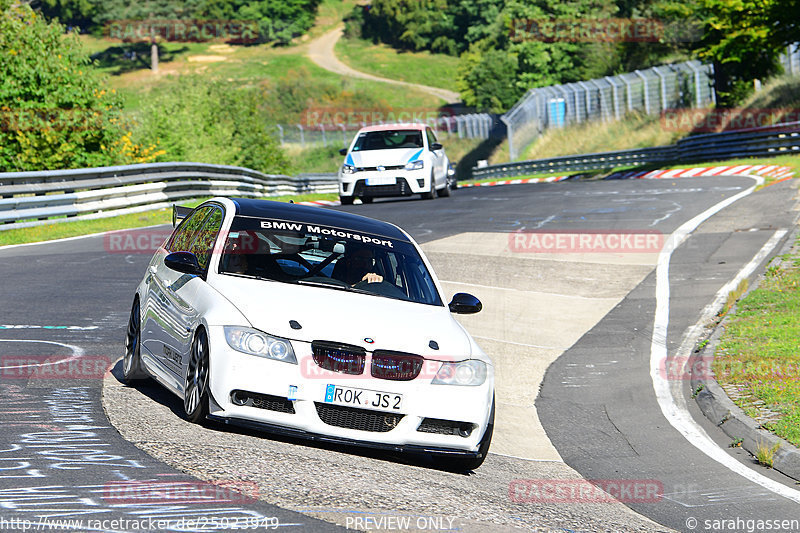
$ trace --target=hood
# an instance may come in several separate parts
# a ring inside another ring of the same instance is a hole
[[[429,359],[448,360],[462,360],[473,355],[471,338],[452,316],[446,306],[433,306],[338,290],[222,275],[217,275],[213,281],[213,286],[241,311],[253,327],[272,335],[299,341],[323,340],[362,346],[368,351],[383,349],[417,354]],[[288,323],[292,320],[297,321],[303,329],[293,330]],[[432,339],[437,342],[440,350],[434,350],[428,345]],[[366,343],[365,338],[374,339],[374,344]]]
[[[411,161],[421,158],[424,148],[393,148],[395,149],[361,151],[351,152],[346,156],[345,163],[353,165],[357,167],[375,167],[379,165],[386,166],[391,166],[404,165]]]

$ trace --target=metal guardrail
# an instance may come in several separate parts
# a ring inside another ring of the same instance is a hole
[[[70,170],[10,173],[0,173],[0,230],[78,219],[99,218],[166,207],[175,201],[208,196],[238,196],[261,197],[291,194],[338,192],[338,184],[336,174],[304,174],[294,177],[283,175],[270,175],[240,167],[194,163],[178,162],[174,163],[158,163]]]
[[[619,167],[699,162],[752,157],[769,157],[778,155],[795,154],[800,155],[800,121],[764,127],[711,134],[694,135],[681,140],[676,144],[657,147],[567,156],[545,159],[499,164],[473,169],[473,179],[511,177],[531,174],[571,172],[610,169]]]

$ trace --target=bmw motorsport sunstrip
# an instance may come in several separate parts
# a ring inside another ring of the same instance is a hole
[[[191,211],[155,253],[135,294],[128,326],[123,372],[127,382],[150,376],[182,399],[187,419],[196,422],[210,419],[304,437],[434,456],[448,467],[475,469],[484,461],[491,441],[494,419],[494,370],[491,361],[451,313],[476,313],[482,305],[474,296],[458,292],[448,306],[443,303],[441,287],[421,249],[405,231],[391,224],[335,210],[258,200],[214,198]]]

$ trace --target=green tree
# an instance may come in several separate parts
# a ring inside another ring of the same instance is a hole
[[[518,57],[504,50],[492,49],[481,51],[477,46],[462,56],[459,66],[459,78],[457,82],[457,86],[466,105],[484,111],[500,113],[511,107],[519,98],[524,91],[517,82],[518,72]]]
[[[232,88],[228,83],[199,76],[182,76],[175,80],[155,88],[151,92],[147,103],[137,114],[133,137],[141,144],[146,146],[155,145],[163,148],[163,152],[159,157],[159,161],[190,161],[244,166],[264,172],[286,172],[289,163],[275,139],[276,129],[273,122],[268,120],[269,110],[262,107],[261,93],[255,88]]]
[[[101,79],[93,72],[88,58],[75,35],[64,33],[64,27],[56,23],[50,23],[27,5],[5,0],[0,0],[0,91],[0,171],[17,171],[85,167],[129,162],[142,154],[137,147],[129,146],[123,151],[121,140],[123,133],[120,115],[120,104],[115,94],[103,89]]]
[[[791,18],[792,8],[797,15],[797,0],[698,0],[693,9],[705,23],[705,32],[697,50],[699,58],[713,62],[715,67],[715,81],[718,105],[730,106],[742,101],[753,89],[753,80],[766,78],[780,71],[778,57],[793,36],[798,20]]]

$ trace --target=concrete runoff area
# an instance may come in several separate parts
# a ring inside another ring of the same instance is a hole
[[[422,247],[443,284],[447,299],[457,292],[468,292],[479,298],[485,307],[476,315],[455,315],[494,362],[496,375],[496,417],[491,452],[532,460],[560,461],[561,457],[550,442],[539,420],[534,403],[547,367],[592,328],[632,290],[655,266],[658,253],[526,253],[513,251],[509,233],[465,233],[425,243]]]

